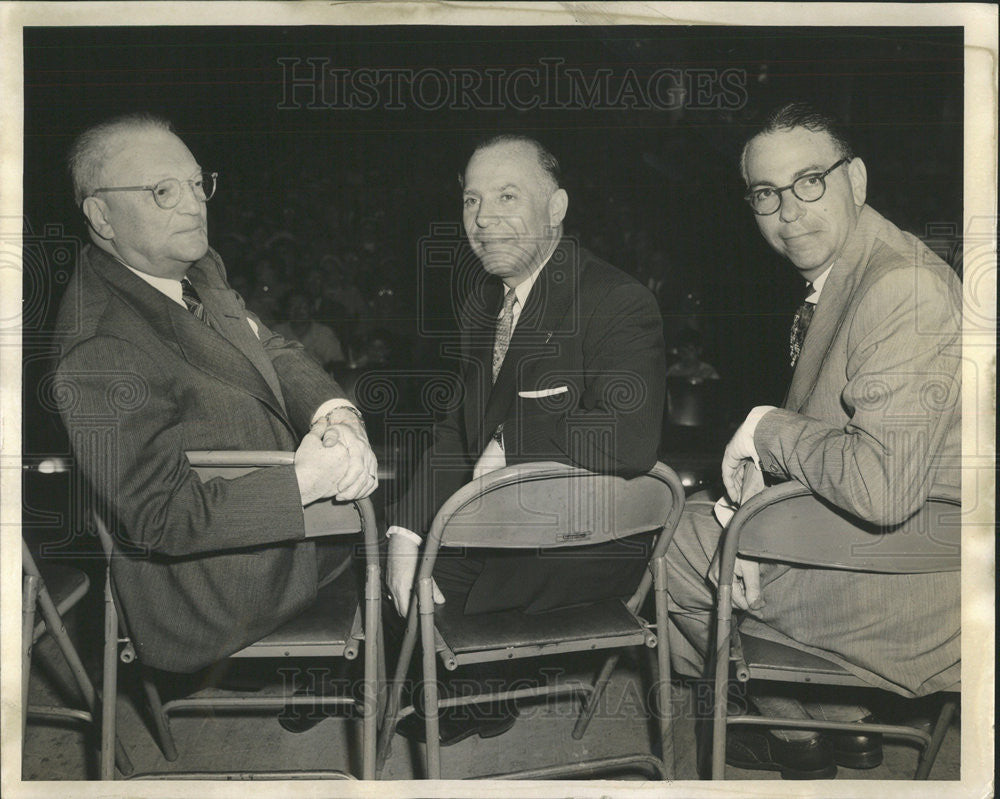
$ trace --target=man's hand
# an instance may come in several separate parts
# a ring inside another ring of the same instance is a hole
[[[402,535],[392,535],[389,539],[388,560],[386,580],[392,600],[399,615],[405,618],[408,612],[420,550],[419,544]],[[435,604],[444,604],[445,598],[432,579],[433,597]]]
[[[334,496],[347,470],[349,459],[349,454],[346,447],[339,443],[331,447],[325,447],[319,435],[310,432],[302,440],[295,454],[294,467],[303,506],[307,505],[317,500]]]
[[[336,409],[315,422],[309,434],[320,438],[324,447],[340,449],[346,456],[345,469],[338,484],[334,497],[339,501],[349,501],[359,499],[369,495],[378,487],[376,458],[369,444],[362,423],[352,412]]]
[[[754,560],[747,560],[737,557],[734,566],[734,573],[732,585],[732,604],[737,608],[745,611],[758,610],[765,605],[760,588],[760,580],[759,563]],[[713,585],[718,586],[720,574],[720,566],[719,561],[721,548],[716,553],[710,565],[708,576]]]
[[[756,467],[758,460],[758,455],[754,441],[754,434],[760,420],[768,411],[772,410],[773,406],[760,406],[753,408],[727,445],[722,461],[722,479],[727,493],[734,503],[739,504],[750,497],[742,497],[743,465],[744,459],[752,459]]]

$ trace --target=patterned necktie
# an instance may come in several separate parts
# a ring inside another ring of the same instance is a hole
[[[790,364],[793,369],[796,365],[810,324],[815,310],[815,304],[804,300],[796,311],[793,321],[790,334]],[[808,284],[807,295],[812,293],[812,285]]]
[[[495,383],[509,346],[513,327],[513,310],[517,298],[514,290],[509,288],[505,296],[501,314],[497,322],[492,363],[492,379]]]
[[[202,302],[200,297],[194,287],[186,277],[181,280],[183,301],[190,312],[199,320],[207,323],[207,317],[206,310]]]

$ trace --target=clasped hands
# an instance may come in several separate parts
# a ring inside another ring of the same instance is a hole
[[[314,501],[331,497],[339,501],[352,501],[369,495],[378,487],[376,458],[370,446],[361,421],[350,411],[338,407],[315,421],[309,432],[302,440],[295,454],[294,468],[303,506]]]

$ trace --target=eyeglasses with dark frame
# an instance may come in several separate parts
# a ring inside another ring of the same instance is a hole
[[[164,210],[170,210],[179,204],[182,194],[182,184],[186,183],[190,186],[195,198],[202,202],[206,202],[212,198],[216,192],[218,172],[199,171],[189,179],[166,178],[152,185],[116,187],[103,187],[94,189],[89,196],[93,196],[100,192],[129,191],[150,191],[156,204]]]
[[[778,211],[781,205],[781,194],[790,189],[796,198],[804,202],[815,202],[822,198],[825,193],[826,187],[825,178],[840,166],[850,162],[852,158],[842,158],[825,171],[817,173],[808,173],[798,178],[791,184],[779,188],[767,187],[751,190],[743,197],[750,205],[755,214],[763,216],[771,215]]]

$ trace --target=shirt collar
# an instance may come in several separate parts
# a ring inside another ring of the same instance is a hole
[[[816,280],[812,281],[810,288],[810,292],[806,297],[804,301],[813,304],[817,304],[824,285],[833,267],[832,263]]]
[[[120,263],[145,282],[184,308],[188,307],[184,303],[181,281],[170,278],[155,276],[138,270],[132,267],[119,257],[113,256]]]
[[[513,290],[516,297],[516,301],[514,311],[515,316],[519,315],[520,311],[524,306],[529,295],[542,270],[551,258],[551,254],[543,262],[540,267],[532,272],[531,275],[519,284]]]

